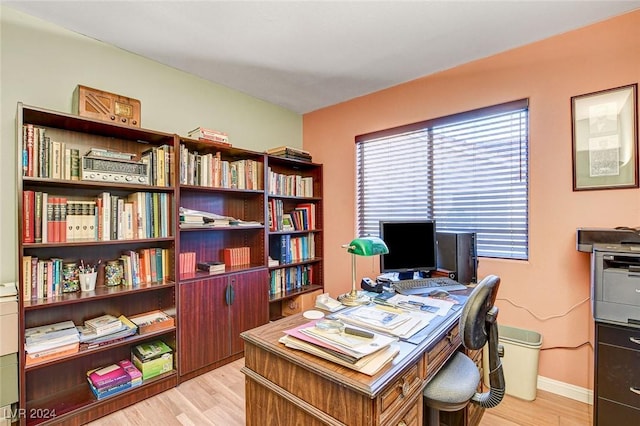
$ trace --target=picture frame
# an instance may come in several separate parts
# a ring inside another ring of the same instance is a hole
[[[629,85],[571,97],[572,131],[573,191],[627,188],[638,187],[638,147],[637,124],[637,83]]]

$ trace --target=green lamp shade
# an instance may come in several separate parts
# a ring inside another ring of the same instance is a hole
[[[389,252],[387,247],[383,240],[377,237],[363,237],[361,238],[357,238],[353,240],[349,243],[347,251],[355,255],[364,256],[369,256],[385,254]]]

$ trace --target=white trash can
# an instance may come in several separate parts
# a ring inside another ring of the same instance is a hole
[[[505,380],[505,391],[509,395],[530,401],[535,400],[537,391],[537,383],[539,354],[542,343],[542,336],[538,332],[506,326],[498,324],[499,342],[504,348],[504,357],[501,358]],[[486,345],[483,354],[484,382],[487,387],[489,383],[488,358],[488,351]]]

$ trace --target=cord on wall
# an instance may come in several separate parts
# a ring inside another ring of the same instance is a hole
[[[541,347],[540,350],[541,350],[564,349],[575,350],[580,348],[586,345],[588,345],[593,352],[594,347],[590,341],[586,341],[582,343],[575,346],[557,346]]]
[[[547,320],[561,317],[565,316],[582,304],[590,300],[588,296],[587,298],[577,303],[570,308],[567,312],[546,317],[541,317],[536,314],[527,308],[523,306],[517,304],[508,299],[504,298],[499,298],[496,300],[501,300],[505,301],[518,308],[526,310],[529,313],[535,318],[541,321],[547,321]]]
[[[587,298],[575,304],[571,307],[565,313],[553,315],[546,317],[541,317],[525,307],[517,304],[508,299],[504,298],[497,298],[497,300],[505,301],[514,306],[518,308],[523,309],[533,316],[535,318],[541,321],[547,321],[547,320],[566,316],[575,309],[591,299],[588,296]],[[593,346],[590,341],[586,341],[575,346],[557,346],[541,347],[540,350],[563,349],[575,350],[587,345],[593,350]]]

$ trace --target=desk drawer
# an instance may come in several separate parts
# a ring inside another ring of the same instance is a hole
[[[636,408],[640,409],[640,368],[640,350],[632,350],[604,344],[599,344],[598,349],[598,364],[597,372],[598,396],[612,400]]]
[[[596,424],[598,426],[611,426],[634,425],[640,424],[640,409],[633,408],[607,400],[608,399],[598,398],[597,404],[598,404]]]
[[[622,347],[634,350],[640,350],[640,328],[620,327],[602,323],[598,323],[597,326],[598,338],[598,342]]]
[[[402,409],[397,414],[381,424],[383,426],[422,426],[423,411],[422,392],[419,392],[413,396],[411,401],[406,402]]]
[[[418,366],[413,364],[401,377],[391,384],[383,391],[379,397],[380,407],[380,416],[382,420],[386,417],[393,416],[394,412],[409,399],[415,396],[415,393],[421,393],[422,381],[418,373]]]
[[[424,380],[428,380],[435,374],[451,355],[455,351],[461,346],[461,338],[459,334],[459,325],[456,324],[454,328],[430,350],[422,357],[421,365],[422,377]]]

